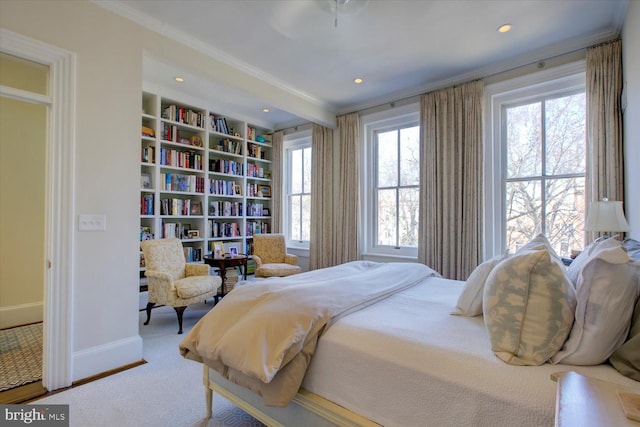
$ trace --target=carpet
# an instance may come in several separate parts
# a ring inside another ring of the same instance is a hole
[[[124,371],[53,394],[32,402],[36,404],[70,404],[70,427],[234,427],[263,427],[265,426],[218,394],[214,394],[212,419],[204,419],[205,409],[204,387],[202,383],[202,364],[182,358],[179,352],[178,345],[184,336],[211,308],[212,304],[191,304],[184,313],[183,323],[184,335],[177,335],[177,317],[173,307],[161,307],[153,309],[149,325],[143,325],[146,317],[145,311],[139,312],[139,331],[143,341],[143,356],[147,363]]]
[[[0,330],[0,392],[41,380],[42,376],[42,351],[43,346],[42,339],[42,323],[39,323],[2,330]]]

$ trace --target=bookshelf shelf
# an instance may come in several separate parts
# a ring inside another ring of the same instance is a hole
[[[260,197],[255,193],[266,187],[271,191],[271,165],[272,161],[271,130],[259,127],[240,119],[146,90],[142,94],[140,171],[141,175],[140,239],[174,237],[181,238],[188,262],[201,262],[204,255],[212,252],[213,243],[219,241],[239,247],[242,253],[252,254],[253,234],[271,231],[271,217],[256,214],[267,208],[272,214],[271,197]],[[140,273],[144,272],[142,253]],[[140,285],[143,290],[144,277],[142,273]],[[193,214],[194,209],[202,214]]]

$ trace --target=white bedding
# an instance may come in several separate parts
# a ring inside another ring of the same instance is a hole
[[[551,373],[573,370],[592,377],[616,382],[640,389],[640,384],[621,375],[610,366],[579,367],[570,365],[514,366],[504,363],[493,354],[481,315],[473,318],[450,315],[465,282],[436,278],[427,278],[422,283],[341,319],[331,326],[321,337],[303,383],[304,388],[385,426],[551,426],[554,422],[556,383],[550,379]]]

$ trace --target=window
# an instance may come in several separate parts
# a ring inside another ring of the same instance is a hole
[[[580,249],[584,239],[586,143],[585,138],[585,91],[577,93],[549,98],[545,97],[522,105],[504,107],[503,119],[506,129],[507,176],[505,181],[506,245],[511,254],[524,245],[539,233],[545,233],[556,253],[569,256],[570,249]]]
[[[286,193],[285,208],[285,214],[286,222],[285,227],[288,247],[309,248],[310,232],[311,190],[311,135],[290,140],[285,142],[285,169],[286,173],[285,182]]]
[[[416,257],[418,240],[420,161],[419,151],[420,129],[416,104],[408,108],[410,113],[393,110],[388,111],[386,117],[377,120],[365,119],[366,151],[366,175],[364,191],[366,205],[364,222],[366,229],[365,245],[367,253],[371,254]]]
[[[557,253],[562,256],[569,256],[572,250],[582,248],[584,240],[586,158],[586,108],[584,62],[579,62],[492,85],[485,88],[491,111],[487,116],[487,141],[485,153],[485,258],[507,251],[513,253],[539,233],[544,233]]]

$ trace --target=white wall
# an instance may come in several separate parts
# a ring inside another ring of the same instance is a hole
[[[631,228],[629,237],[640,240],[640,1],[630,1],[622,33],[623,57],[623,73],[626,86],[626,99],[627,105],[624,115],[625,168],[625,212]]]
[[[310,116],[328,116],[326,112],[270,85],[252,78],[224,64],[136,24],[86,0],[0,0],[0,27],[72,52],[77,54],[75,184],[75,222],[79,214],[101,214],[107,217],[107,231],[76,232],[74,239],[75,255],[73,262],[73,381],[78,380],[142,359],[141,341],[138,333],[139,171],[139,138],[143,65],[143,56],[148,55],[161,61],[177,63],[207,78],[220,78],[225,82],[278,99],[282,107],[290,107],[289,111],[303,111]]]

